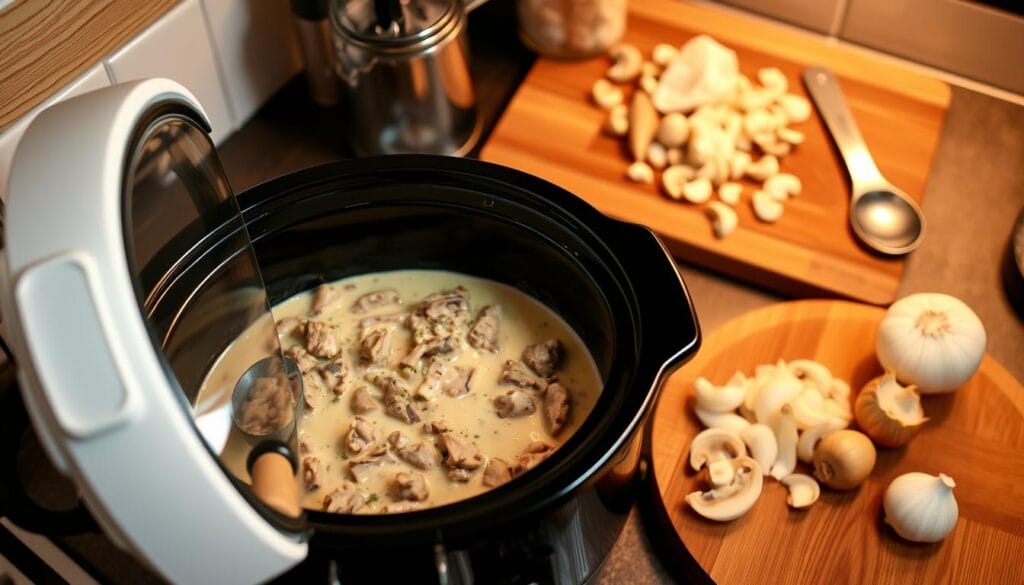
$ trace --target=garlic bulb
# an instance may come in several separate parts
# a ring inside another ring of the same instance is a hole
[[[958,518],[958,506],[952,491],[956,484],[951,477],[941,473],[937,476],[916,472],[911,472],[895,478],[885,492],[883,503],[885,514],[885,520],[901,537],[914,542],[931,543],[940,541],[953,530]]]
[[[857,397],[854,408],[855,418],[862,431],[866,434],[878,445],[888,447],[898,447],[904,445],[919,432],[928,419],[925,415],[915,385],[903,386],[898,383],[892,370],[888,370],[885,374],[868,382]]]
[[[877,357],[885,369],[893,369],[900,381],[916,385],[923,394],[951,392],[966,382],[978,368],[984,355],[987,340],[984,328],[979,318],[968,306],[955,297],[939,293],[918,293],[902,298],[889,307],[879,326],[876,344]]]

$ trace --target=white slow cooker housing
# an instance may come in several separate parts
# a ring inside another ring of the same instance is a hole
[[[207,121],[200,105],[187,89],[170,80],[153,79],[116,86],[83,95],[50,107],[35,119],[18,146],[8,189],[5,250],[0,265],[0,302],[17,362],[22,393],[33,424],[55,465],[74,480],[87,507],[109,536],[174,582],[257,582],[275,576],[305,558],[308,549],[302,535],[282,529],[253,507],[215,460],[183,406],[165,360],[149,334],[136,294],[126,252],[123,205],[126,155],[147,112],[167,102],[192,111],[197,119]]]

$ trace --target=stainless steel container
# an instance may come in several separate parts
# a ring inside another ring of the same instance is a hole
[[[480,131],[475,96],[470,76],[465,7],[461,0],[331,0],[330,20],[336,58],[335,63],[347,99],[348,137],[356,155],[415,153],[464,155],[476,144]]]

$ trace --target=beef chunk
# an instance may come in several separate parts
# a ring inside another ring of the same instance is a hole
[[[425,479],[421,474],[406,472],[399,472],[395,475],[392,487],[392,494],[395,499],[402,501],[423,502],[429,497],[429,490]]]
[[[303,479],[306,491],[309,492],[319,489],[319,460],[317,457],[307,456],[302,459],[302,471]]]
[[[501,418],[506,418],[524,416],[532,415],[536,409],[536,405],[532,396],[528,393],[518,389],[513,389],[504,394],[499,396],[494,399],[494,403],[497,415]]]
[[[460,366],[452,366],[446,359],[435,357],[431,361],[423,381],[416,390],[417,396],[425,400],[431,400],[437,396],[439,392],[443,391],[450,396],[457,397],[463,396],[469,392],[474,369]]]
[[[332,513],[343,513],[347,514],[356,512],[364,505],[365,499],[362,493],[355,484],[347,480],[343,480],[336,490],[324,498],[322,506],[323,510]]]
[[[389,331],[384,328],[375,328],[366,333],[362,339],[360,345],[360,354],[363,360],[370,364],[380,366],[386,365],[390,355]]]
[[[409,320],[409,325],[413,332],[414,344],[421,344],[432,340],[450,337],[461,340],[469,315],[469,306],[468,291],[460,286],[452,290],[435,293],[427,297],[417,305]]]
[[[304,324],[303,319],[296,317],[287,317],[276,323],[276,329],[278,336],[297,335],[301,335],[303,330]]]
[[[516,477],[535,467],[553,452],[554,447],[542,442],[538,441],[530,444],[520,456],[512,467],[512,476]]]
[[[349,461],[349,471],[358,483],[363,483],[368,480],[370,475],[374,469],[387,464],[393,464],[394,460],[388,455],[386,444],[381,443],[370,446],[364,450],[359,459],[354,459]]]
[[[303,397],[306,408],[312,410],[317,407],[324,393],[324,389],[322,381],[319,375],[313,370],[302,375],[303,385]]]
[[[436,461],[435,452],[430,446],[425,443],[421,442],[414,444],[410,444],[410,440],[398,431],[393,431],[388,438],[389,443],[398,457],[413,467],[423,470],[429,469],[433,467]]]
[[[333,286],[325,284],[316,288],[313,293],[312,304],[310,314],[312,316],[317,316],[322,314],[339,300],[339,295]]]
[[[557,436],[561,431],[568,417],[569,407],[569,394],[567,389],[557,382],[549,385],[546,390],[544,396],[544,416],[549,432],[553,436]]]
[[[550,378],[560,365],[563,357],[563,348],[561,342],[557,339],[553,338],[543,342],[528,346],[523,352],[522,360],[541,377]]]
[[[498,339],[501,317],[501,307],[496,305],[490,305],[482,308],[467,335],[467,341],[471,347],[498,354],[499,348]]]
[[[498,458],[491,458],[488,462],[484,469],[482,482],[484,486],[493,488],[508,482],[512,479],[510,465],[502,459]]]
[[[444,461],[449,470],[449,476],[460,481],[466,481],[452,476],[454,471],[456,476],[464,476],[468,480],[468,471],[474,471],[483,464],[483,457],[476,445],[470,441],[450,432],[443,432],[440,436],[442,450]]]
[[[423,432],[430,434],[440,434],[449,431],[450,429],[446,422],[442,420],[437,420],[428,422],[423,425]]]
[[[346,436],[346,446],[351,453],[359,453],[376,439],[376,432],[374,426],[364,419],[357,416],[353,421]]]
[[[303,374],[307,373],[317,367],[319,363],[316,357],[310,355],[301,345],[292,345],[285,353],[299,368]]]
[[[339,395],[343,393],[349,375],[349,371],[348,367],[345,363],[343,355],[339,355],[333,360],[319,367],[320,375],[324,382],[325,386],[331,390],[335,395]]]
[[[505,367],[499,380],[499,384],[517,386],[523,388],[530,388],[539,391],[543,391],[547,385],[547,381],[539,378],[529,371],[523,362],[509,360],[505,362]]]
[[[305,328],[306,334],[306,348],[309,353],[315,356],[329,359],[333,358],[341,352],[342,348],[342,337],[340,331],[335,327],[323,322],[315,321],[308,321]]]
[[[401,360],[400,365],[404,368],[415,370],[422,358],[451,353],[455,348],[454,342],[452,337],[445,337],[443,338],[435,339],[415,345],[405,357]]]
[[[403,381],[395,375],[374,373],[370,380],[382,388],[385,410],[388,415],[407,423],[414,423],[420,421],[418,410],[410,401],[409,392]]]
[[[361,296],[356,300],[351,309],[351,313],[360,314],[364,313],[389,305],[398,304],[401,302],[398,292],[392,289],[384,289],[367,293]]]
[[[356,414],[364,414],[374,410],[378,407],[376,403],[365,386],[359,386],[353,393],[351,401],[351,409]]]

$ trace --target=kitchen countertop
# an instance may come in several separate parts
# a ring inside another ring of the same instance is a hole
[[[1003,288],[1001,265],[1011,231],[1024,199],[1024,108],[955,86],[927,188],[923,206],[930,230],[923,246],[909,258],[898,296],[925,291],[947,292],[964,300],[981,318],[989,335],[988,352],[1019,380],[1024,380],[1024,319],[1015,312]],[[307,99],[303,78],[296,78],[276,95],[259,113],[219,149],[232,186],[239,192],[261,182],[302,168],[352,156],[344,144],[345,124],[338,110],[320,110]],[[534,59],[516,40],[512,2],[489,2],[470,16],[470,31],[474,81],[487,135]],[[730,278],[685,265],[679,265],[705,334],[739,314],[785,299]],[[672,577],[655,552],[654,533],[649,531],[638,508],[634,508],[624,531],[594,582],[635,584],[672,582]],[[97,568],[104,581],[139,583],[153,580],[152,576],[102,538],[94,535],[65,538],[62,543],[74,556]]]
[[[961,298],[979,314],[989,335],[988,352],[1020,380],[1024,380],[1024,319],[1015,312],[1003,289],[1001,262],[1016,217],[1024,203],[1024,108],[981,94],[955,87],[925,195],[924,211],[930,229],[923,246],[909,258],[898,296],[925,291],[945,292]],[[327,128],[295,123],[293,116],[304,89],[294,83],[221,149],[232,185],[239,190],[278,175],[346,155],[343,124],[339,118]],[[520,46],[514,35],[514,19],[508,11],[511,3],[491,2],[473,14],[470,21],[473,73],[485,126],[489,130],[528,69],[533,57]],[[707,333],[739,314],[786,299],[735,280],[682,264],[679,268],[689,289],[703,330]],[[660,560],[650,539],[658,537],[647,529],[639,509],[635,508],[621,537],[596,578],[597,583],[665,583],[673,579]]]

